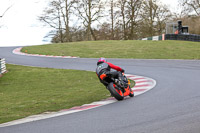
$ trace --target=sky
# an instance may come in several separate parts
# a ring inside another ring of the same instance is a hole
[[[9,46],[23,46],[36,45],[45,44],[49,43],[49,39],[44,39],[44,38],[48,33],[51,29],[46,26],[38,20],[38,16],[40,16],[43,12],[44,8],[47,7],[48,3],[51,0],[0,0],[0,16],[4,15],[2,16],[4,17],[0,17],[0,47]],[[160,1],[168,6],[174,11],[176,11],[178,0],[160,0]],[[5,10],[7,12],[4,14]],[[10,7],[9,9],[7,8]]]

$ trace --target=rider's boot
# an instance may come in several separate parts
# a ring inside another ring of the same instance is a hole
[[[129,84],[129,88],[131,92],[131,94],[132,92],[134,97],[134,92],[131,88]]]

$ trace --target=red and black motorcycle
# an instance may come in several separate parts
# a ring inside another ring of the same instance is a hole
[[[124,99],[124,97],[128,96],[133,97],[134,95],[134,93],[130,86],[130,80],[128,80],[126,76],[125,76],[123,72],[122,75],[121,80],[117,79],[118,78],[113,78],[112,75],[108,74],[103,74],[99,77],[107,84],[107,88],[113,97],[115,97],[118,101],[119,99],[119,101]]]

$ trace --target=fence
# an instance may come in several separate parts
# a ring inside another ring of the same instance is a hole
[[[165,36],[165,40],[178,40],[191,41],[200,42],[200,35],[190,34],[166,34]]]
[[[190,34],[162,34],[164,35],[150,37],[141,39],[144,40],[158,40],[156,41],[161,40],[176,40],[191,41],[200,42],[200,35]]]
[[[6,63],[4,57],[2,60],[0,57],[0,75],[1,75],[6,72]]]
[[[164,35],[150,37],[144,38],[141,40],[154,40],[152,41],[164,40],[165,39],[165,35],[163,34]]]

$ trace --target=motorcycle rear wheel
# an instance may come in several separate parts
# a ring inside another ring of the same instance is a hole
[[[108,90],[110,91],[111,95],[115,97],[118,101],[120,101],[124,99],[124,96],[122,91],[115,88],[113,83],[111,82],[108,86]]]

